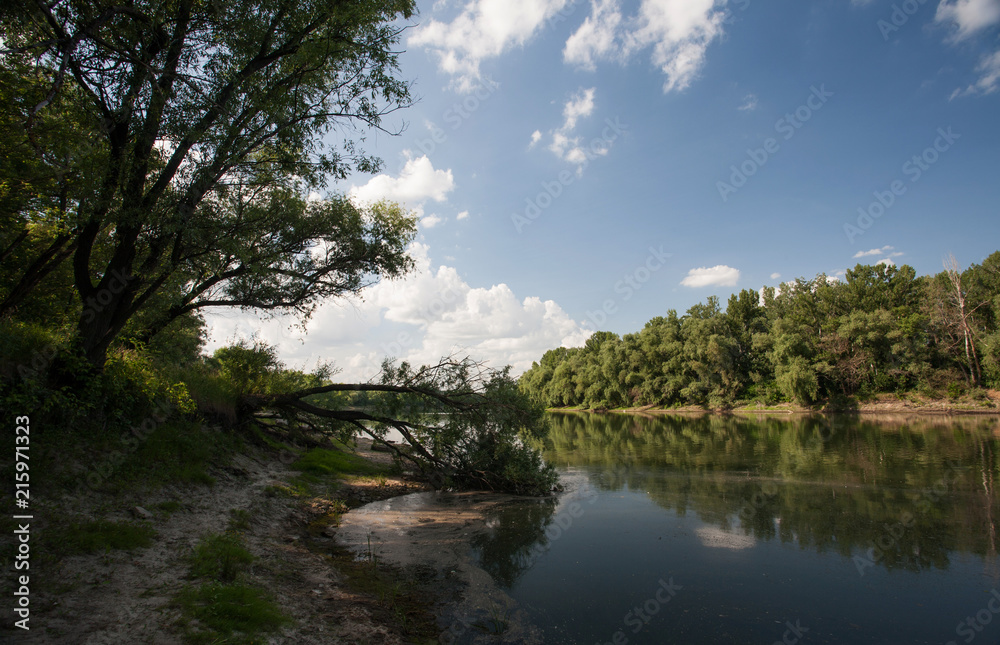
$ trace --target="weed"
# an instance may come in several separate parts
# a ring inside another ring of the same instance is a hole
[[[249,510],[243,509],[233,509],[230,511],[229,530],[233,532],[244,532],[250,529],[252,516]]]
[[[196,546],[190,558],[192,576],[206,578],[222,583],[232,582],[253,562],[254,558],[246,549],[241,542],[238,536],[232,534],[208,535]]]
[[[188,640],[194,643],[251,643],[262,642],[254,635],[275,631],[290,621],[263,590],[245,584],[226,584],[212,583],[202,586],[184,588],[175,600],[187,618],[199,620],[199,631],[189,630],[187,634]]]

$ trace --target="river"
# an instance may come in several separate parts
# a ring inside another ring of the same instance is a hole
[[[545,456],[559,471],[566,490],[552,500],[431,495],[409,500],[407,542],[441,553],[432,543],[443,536],[471,582],[465,609],[454,609],[442,623],[446,642],[645,643],[851,643],[989,643],[1000,643],[1000,562],[997,558],[996,522],[1000,511],[994,491],[1000,465],[1000,419],[994,417],[718,416],[551,413],[551,446]],[[426,519],[435,507],[462,505],[473,504],[481,522]]]

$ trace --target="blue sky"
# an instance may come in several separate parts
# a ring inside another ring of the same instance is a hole
[[[400,136],[369,132],[365,148],[385,161],[382,175],[356,176],[333,188],[363,202],[387,196],[420,214],[419,237],[411,250],[419,270],[405,280],[370,287],[361,300],[325,303],[303,329],[287,319],[262,321],[237,313],[210,316],[213,347],[257,330],[293,366],[311,368],[318,359],[336,362],[346,379],[371,379],[385,354],[423,364],[454,351],[523,371],[548,348],[580,345],[595,328],[625,334],[673,308],[681,313],[706,298],[824,272],[835,277],[859,262],[909,264],[920,274],[940,272],[943,258],[952,252],[964,267],[1000,248],[1000,0],[815,1],[787,0],[441,0],[423,3],[404,34],[401,76],[412,81],[417,104],[389,119],[387,129],[406,126]]]

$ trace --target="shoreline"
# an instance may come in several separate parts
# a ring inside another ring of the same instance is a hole
[[[764,407],[746,405],[729,408],[709,408],[694,406],[667,408],[652,405],[610,409],[598,408],[594,409],[577,406],[546,408],[546,412],[561,413],[581,413],[598,414],[611,413],[661,415],[677,414],[684,415],[703,415],[707,414],[727,416],[741,414],[785,415],[850,415],[873,416],[906,414],[916,416],[1000,416],[1000,392],[990,391],[982,401],[956,402],[946,399],[902,400],[894,395],[881,395],[875,401],[859,402],[851,407],[808,407],[790,403]]]

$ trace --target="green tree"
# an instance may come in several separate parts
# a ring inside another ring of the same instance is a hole
[[[141,0],[124,5],[106,0],[64,0],[51,3],[17,2],[3,10],[3,41],[7,49],[0,66],[31,58],[30,73],[44,80],[48,90],[34,106],[21,102],[29,139],[47,115],[72,104],[81,139],[91,142],[84,152],[68,156],[73,172],[90,159],[99,158],[98,172],[63,208],[60,229],[25,255],[24,269],[6,289],[2,314],[11,312],[71,254],[74,287],[83,306],[76,327],[82,348],[92,365],[102,367],[108,348],[132,318],[168,286],[179,287],[150,334],[183,313],[210,306],[234,306],[308,314],[320,298],[357,291],[375,276],[396,277],[411,267],[403,249],[414,234],[414,220],[391,206],[356,207],[338,198],[313,203],[304,196],[353,170],[372,172],[380,165],[349,140],[337,147],[326,144],[322,135],[359,126],[380,128],[385,114],[410,104],[408,86],[393,75],[397,68],[398,16],[411,16],[413,0],[348,0],[293,3],[264,0],[223,2]],[[41,158],[67,158],[44,147],[58,145],[38,137]],[[40,209],[34,207],[29,224],[37,225]],[[82,96],[79,101],[63,100],[66,93]]]

